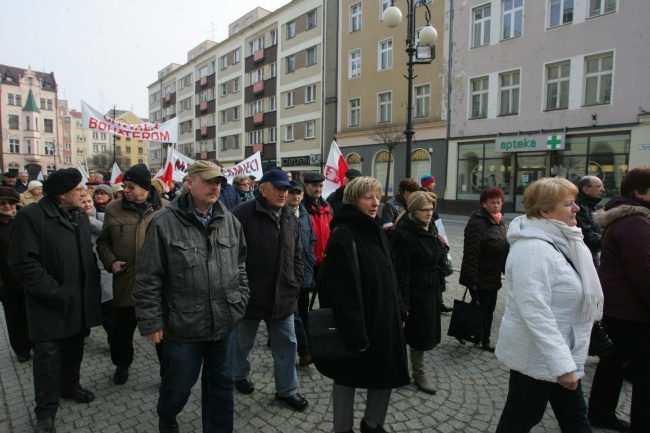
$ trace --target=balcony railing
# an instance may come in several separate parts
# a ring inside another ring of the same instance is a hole
[[[264,81],[259,81],[253,84],[253,93],[256,94],[260,93],[264,91]]]
[[[203,87],[206,85],[207,85],[207,77],[202,77],[200,80],[200,86]]]
[[[254,113],[253,116],[253,123],[256,124],[262,124],[264,121],[264,113],[262,112],[258,112],[260,113]]]
[[[165,102],[170,102],[171,98],[171,94],[169,92],[165,97],[165,99],[164,97]]]
[[[253,59],[254,63],[257,63],[264,60],[264,49],[259,49],[253,53]]]
[[[206,136],[207,134],[207,126],[202,126],[204,127],[201,127],[200,131],[200,135],[202,136]]]
[[[201,103],[200,101],[199,107],[200,111],[204,111],[207,110],[207,101],[202,101]]]

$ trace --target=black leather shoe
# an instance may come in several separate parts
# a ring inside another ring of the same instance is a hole
[[[613,414],[606,415],[602,414],[595,415],[594,413],[588,413],[588,418],[592,427],[599,428],[609,429],[621,432],[627,432],[631,431],[629,423],[618,418]]]
[[[462,345],[466,345],[466,340],[461,339],[457,337],[456,336],[456,340]]]
[[[129,375],[128,369],[123,368],[119,367],[116,367],[115,374],[114,372],[113,380],[115,384],[120,385],[126,383],[128,379]]]
[[[55,433],[56,431],[54,424],[54,417],[48,417],[50,418],[38,419],[34,429],[34,433]]]
[[[24,353],[16,354],[17,359],[20,363],[24,363],[30,360],[31,359],[31,355],[30,352],[28,352]]]
[[[449,313],[453,312],[453,307],[449,307],[444,304],[441,304],[440,309],[441,313]]]
[[[159,433],[179,433],[179,426],[176,420],[170,422],[166,422],[161,420],[159,420]]]
[[[235,386],[237,390],[241,393],[246,394],[251,394],[254,390],[254,386],[251,380],[249,379],[241,379],[243,380],[238,380],[235,382]]]
[[[287,397],[281,397],[276,393],[275,397],[279,400],[286,402],[289,406],[295,410],[302,411],[308,407],[308,401],[302,397],[297,393],[291,396]]]
[[[490,352],[495,352],[495,346],[489,343],[483,343],[482,346],[483,350]]]
[[[95,399],[95,395],[91,391],[78,387],[74,391],[70,392],[62,392],[59,396],[63,399],[69,400],[73,400],[77,403],[87,403],[91,402]]]
[[[360,426],[360,429],[361,433],[387,433],[389,432],[382,427],[383,426],[378,426],[374,428],[369,427],[365,420],[366,419],[362,419]]]

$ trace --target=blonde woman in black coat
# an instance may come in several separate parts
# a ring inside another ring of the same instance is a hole
[[[410,355],[413,377],[416,385],[426,393],[435,394],[437,390],[435,385],[427,376],[424,364],[424,352],[433,349],[441,340],[440,297],[440,276],[438,266],[444,255],[441,242],[432,219],[436,208],[436,200],[427,193],[419,191],[411,194],[408,201],[408,213],[402,216],[398,222],[393,241],[393,249],[395,256],[395,267],[403,300],[408,314],[405,329],[406,342],[410,347]]]
[[[324,375],[334,380],[333,393],[333,425],[335,433],[353,432],[355,388],[367,389],[367,401],[364,416],[360,424],[360,433],[382,433],[387,431],[383,428],[392,390],[409,383],[405,340],[402,328],[406,315],[400,296],[389,245],[379,223],[377,216],[382,190],[381,183],[376,179],[369,177],[358,177],[345,186],[342,211],[336,214],[331,223],[332,232],[329,238],[319,292],[320,306],[332,308],[334,319],[347,349],[359,352],[358,358],[343,360],[315,360],[316,367]]]

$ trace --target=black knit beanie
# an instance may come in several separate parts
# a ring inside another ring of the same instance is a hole
[[[135,183],[145,189],[150,191],[151,185],[151,174],[149,170],[145,164],[138,164],[131,167],[125,174],[123,178],[123,182],[130,181]]]

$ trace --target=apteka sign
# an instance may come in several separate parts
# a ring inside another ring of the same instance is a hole
[[[152,123],[146,122],[139,124],[130,124],[118,121],[106,115],[102,114],[81,100],[83,129],[88,130],[107,132],[133,139],[175,143],[177,142],[178,132],[178,118],[174,118],[164,123]]]
[[[521,136],[501,137],[495,141],[495,152],[506,152],[510,153],[515,152],[538,151],[559,150],[565,150],[565,138],[564,134],[557,134],[547,135],[543,135]]]

